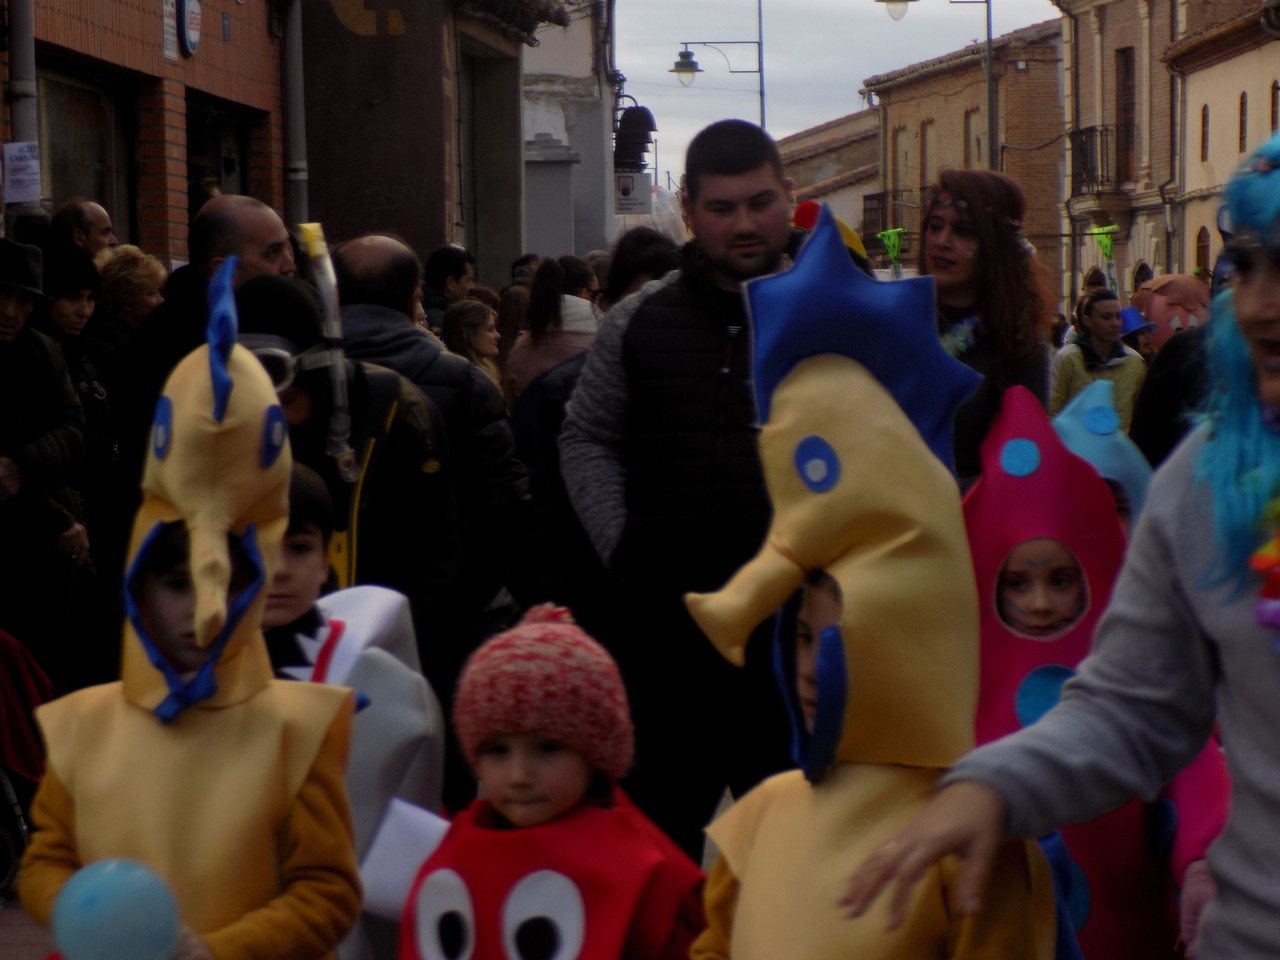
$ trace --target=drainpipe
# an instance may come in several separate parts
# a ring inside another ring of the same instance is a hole
[[[1186,145],[1187,102],[1185,73],[1172,63],[1167,63],[1170,74],[1171,152],[1174,162],[1170,178],[1158,187],[1164,209],[1166,240],[1164,273],[1174,273],[1174,265],[1183,263],[1185,239],[1185,209],[1168,192],[1170,186],[1177,185],[1177,197],[1185,193],[1187,161],[1186,149],[1179,150],[1178,131],[1182,131],[1181,142]],[[1173,248],[1175,236],[1179,245],[1176,257]]]
[[[290,224],[309,222],[307,145],[306,138],[302,12],[303,0],[291,0],[285,15],[285,32],[282,52],[285,90],[286,214]]]
[[[9,95],[12,137],[15,142],[35,141],[39,139],[34,23],[34,0],[12,0],[8,5],[9,33]],[[40,211],[42,204],[36,203],[7,208],[10,215]]]

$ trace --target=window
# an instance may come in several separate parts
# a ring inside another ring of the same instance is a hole
[[[984,167],[984,161],[982,156],[981,115],[978,109],[967,110],[964,116],[965,148],[964,159],[965,167],[970,169]]]
[[[1116,87],[1117,95],[1116,116],[1117,180],[1121,182],[1137,180],[1136,147],[1137,132],[1136,75],[1134,48],[1128,47],[1116,50]]]
[[[922,123],[920,132],[921,174],[921,194],[924,194],[929,186],[936,182],[938,173],[939,157],[937,126],[934,121],[929,120]]]
[[[1202,226],[1197,234],[1196,241],[1196,265],[1198,269],[1207,273],[1210,265],[1210,234],[1207,228]]]
[[[1206,104],[1202,106],[1201,115],[1200,148],[1200,158],[1201,162],[1208,162],[1209,156],[1209,137],[1210,121],[1209,106]]]
[[[1246,92],[1241,92],[1239,100],[1239,121],[1238,144],[1238,151],[1243,153],[1247,150],[1248,106],[1248,98]]]
[[[38,112],[42,189],[45,198],[59,201],[68,197],[83,196],[90,197],[103,204],[112,216],[116,234],[123,241],[133,235],[132,216],[133,203],[128,176],[130,135],[126,119],[134,112],[127,97],[110,85],[92,86],[70,76],[42,69],[38,73]]]

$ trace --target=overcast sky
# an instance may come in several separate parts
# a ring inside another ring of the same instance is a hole
[[[862,109],[865,105],[858,93],[865,79],[952,51],[985,37],[985,3],[915,0],[902,20],[892,21],[883,4],[871,0],[763,0],[764,60],[768,131],[779,138]],[[739,117],[759,122],[758,77],[753,73],[731,74],[723,56],[705,47],[690,47],[703,71],[689,88],[682,87],[670,70],[684,41],[756,41],[756,0],[616,0],[617,66],[626,77],[625,92],[652,111],[657,125],[658,183],[681,174],[687,141],[702,127],[720,118]],[[994,36],[1060,16],[1050,0],[993,0]],[[753,46],[723,47],[734,69],[754,70],[756,64]]]

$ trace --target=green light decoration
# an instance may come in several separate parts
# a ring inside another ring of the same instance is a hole
[[[877,232],[876,237],[883,244],[891,264],[892,275],[894,279],[902,279],[902,269],[900,258],[902,238],[905,233],[905,228],[899,227]]]
[[[1087,232],[1094,238],[1107,265],[1107,273],[1110,289],[1118,292],[1118,288],[1115,273],[1115,266],[1113,258],[1114,240],[1119,231],[1118,225],[1113,224],[1104,226],[1092,228]]]

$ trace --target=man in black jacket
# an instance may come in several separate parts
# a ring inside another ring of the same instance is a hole
[[[701,848],[701,832],[727,784],[736,796],[786,764],[787,723],[769,673],[764,633],[750,647],[746,675],[724,663],[684,610],[683,593],[717,589],[759,549],[772,514],[759,462],[741,281],[780,270],[793,240],[790,191],[774,140],[753,124],[735,120],[716,123],[696,135],[687,152],[684,209],[697,239],[684,247],[681,267],[648,293],[625,300],[606,317],[569,405],[560,445],[564,480],[575,509],[602,560],[613,569],[618,590],[612,617],[585,626],[612,648],[622,667],[637,722],[637,764],[628,788],[638,804],[681,845],[695,854]]]
[[[409,247],[391,236],[368,235],[341,244],[332,254],[338,281],[346,353],[349,357],[393,369],[415,384],[439,409],[444,422],[454,474],[454,490],[464,529],[464,593],[466,606],[474,612],[474,639],[501,626],[500,592],[505,585],[522,607],[541,598],[532,547],[532,508],[526,471],[519,461],[502,397],[496,387],[478,367],[444,349],[438,340],[412,322],[420,302],[418,260]]]

